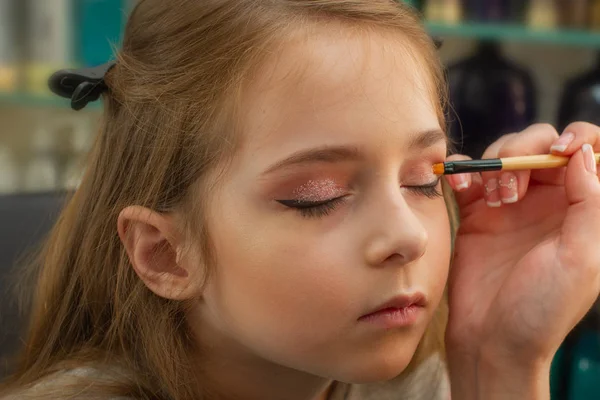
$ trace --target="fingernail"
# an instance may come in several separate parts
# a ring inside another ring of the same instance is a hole
[[[456,191],[460,191],[468,189],[469,185],[469,183],[465,175],[463,174],[457,174],[452,176],[455,184],[455,189]]]
[[[551,151],[560,152],[564,152],[571,143],[574,140],[575,136],[573,133],[569,132],[565,132],[557,139],[551,147]]]
[[[489,207],[500,207],[502,204],[501,197],[500,197],[498,181],[495,177],[487,181],[485,186],[485,190],[486,202]]]
[[[584,157],[584,162],[587,170],[591,173],[595,174],[597,173],[597,169],[595,157],[593,149],[591,145],[589,144],[583,144],[582,149]]]
[[[507,204],[516,203],[518,200],[518,188],[516,174],[508,172],[502,174],[499,185],[501,198],[502,203]]]

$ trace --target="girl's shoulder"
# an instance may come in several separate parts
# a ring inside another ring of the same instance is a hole
[[[369,384],[338,384],[329,400],[418,400],[450,400],[450,389],[449,380],[445,364],[438,355],[434,355],[425,361],[410,374],[401,376],[386,382]]]

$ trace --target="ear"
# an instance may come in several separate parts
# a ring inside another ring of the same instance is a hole
[[[157,295],[167,299],[178,300],[190,299],[201,295],[201,286],[199,277],[201,265],[182,262],[184,244],[173,216],[160,213],[141,206],[129,206],[121,211],[118,218],[118,233],[136,273],[149,289]]]

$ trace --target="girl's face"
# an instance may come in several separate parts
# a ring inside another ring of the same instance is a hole
[[[199,311],[202,325],[263,360],[309,373],[348,382],[366,382],[394,378],[408,365],[443,295],[450,259],[450,226],[438,178],[431,171],[432,164],[445,160],[446,140],[440,128],[424,72],[401,39],[391,33],[354,33],[326,28],[285,45],[263,66],[244,95],[243,126],[244,140],[211,204],[208,223],[218,264],[205,289]]]

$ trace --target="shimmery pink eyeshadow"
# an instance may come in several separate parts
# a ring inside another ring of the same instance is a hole
[[[324,180],[310,180],[292,192],[298,201],[304,201],[311,202],[327,200],[334,198],[339,195],[340,190],[338,185],[331,179]]]

